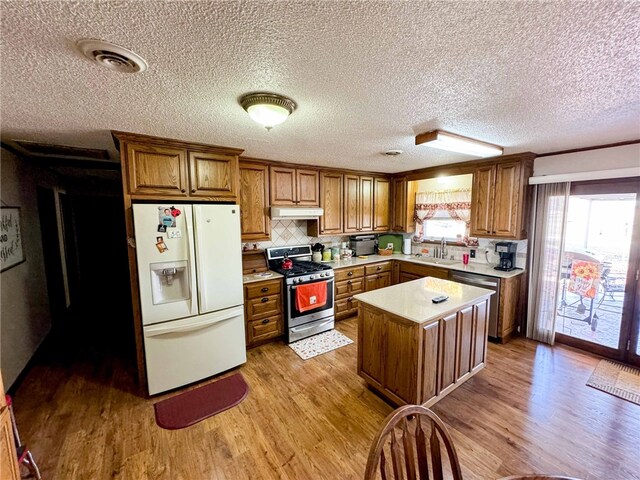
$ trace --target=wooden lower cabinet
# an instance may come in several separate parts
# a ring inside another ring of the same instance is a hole
[[[251,283],[244,286],[245,310],[246,343],[249,348],[266,342],[282,335],[284,331],[284,327],[282,297],[282,280],[277,279]]]
[[[406,262],[399,262],[399,283],[401,283],[425,277],[433,277],[443,279],[448,279],[449,275],[448,270],[444,268],[421,264]]]
[[[392,285],[392,261],[385,261],[357,267],[339,269],[335,271],[335,316],[336,320],[340,320],[354,316],[358,314],[358,301],[353,298],[353,295],[364,292],[386,287]]]
[[[13,431],[9,408],[5,400],[5,393],[0,371],[0,392],[1,396],[0,403],[0,478],[3,480],[18,480],[21,478],[17,461],[17,456]]]
[[[517,333],[520,298],[520,291],[523,274],[515,277],[501,279],[498,303],[498,337],[502,343],[508,341],[511,337]]]
[[[335,303],[334,307],[336,320],[340,320],[352,317],[358,314],[358,301],[353,298],[353,295],[364,292],[365,279],[364,276],[365,267],[356,267],[339,269],[335,271]]]
[[[370,291],[390,286],[392,283],[392,262],[390,261],[366,265],[365,268],[365,291]]]
[[[481,370],[485,366],[489,306],[487,296],[437,320],[423,324],[414,322],[361,302],[358,320],[358,374],[383,396],[396,405],[417,404],[432,405]]]

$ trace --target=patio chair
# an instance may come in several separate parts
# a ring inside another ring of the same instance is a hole
[[[600,307],[604,301],[607,295],[613,301],[618,301],[614,296],[615,293],[622,293],[624,294],[626,286],[626,275],[614,273],[611,272],[611,267],[606,265],[602,272],[601,279],[601,284],[603,291],[602,297],[598,303],[598,307]]]

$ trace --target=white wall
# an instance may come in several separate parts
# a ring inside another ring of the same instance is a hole
[[[455,189],[472,188],[473,180],[473,174],[467,174],[465,175],[460,175],[445,177],[433,178],[425,179],[417,181],[417,192],[435,192]]]
[[[0,159],[1,176],[0,196],[4,205],[21,207],[21,228],[26,261],[0,274],[0,362],[5,388],[10,386],[27,364],[51,328],[51,322],[44,265],[40,226],[38,214],[36,188],[38,184],[55,182],[54,177],[42,169],[32,166],[2,148]]]
[[[585,172],[612,170],[628,168],[640,168],[640,143],[615,147],[542,157],[534,159],[534,177],[546,175],[555,175]]]

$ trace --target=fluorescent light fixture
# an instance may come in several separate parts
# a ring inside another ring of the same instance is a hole
[[[439,130],[432,131],[420,134],[415,137],[415,145],[423,145],[449,151],[457,152],[473,156],[486,157],[498,156],[503,154],[503,148],[498,146],[462,136]]]
[[[286,121],[288,117],[296,108],[296,103],[292,100],[283,96],[266,92],[255,92],[243,96],[240,100],[240,104],[254,121],[264,126],[267,130]]]

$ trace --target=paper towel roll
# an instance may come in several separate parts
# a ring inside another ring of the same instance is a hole
[[[408,239],[404,239],[403,243],[403,247],[402,252],[409,255],[411,254],[411,240],[410,238]]]

